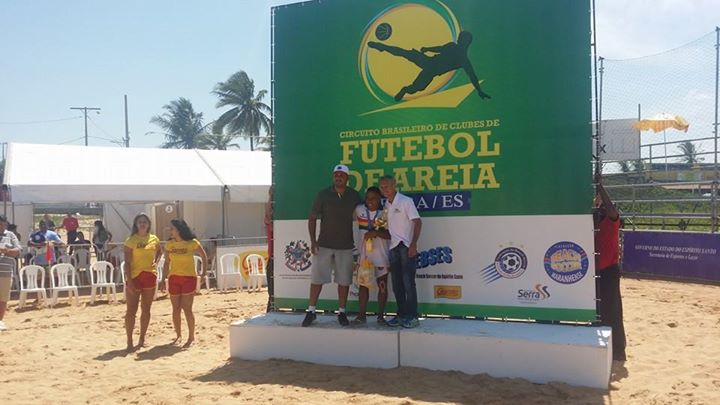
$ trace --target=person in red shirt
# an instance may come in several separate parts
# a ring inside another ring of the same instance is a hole
[[[266,312],[270,312],[273,310],[274,294],[274,256],[273,251],[274,247],[273,224],[273,186],[271,185],[268,191],[268,199],[265,204],[264,225],[265,223],[268,251],[268,261],[266,270],[268,287],[268,300]]]
[[[66,229],[67,233],[67,241],[68,245],[73,244],[77,238],[77,232],[79,225],[78,220],[74,217],[73,217],[72,213],[67,213],[66,217],[62,220],[62,228]]]
[[[593,217],[595,228],[595,238],[597,286],[598,310],[601,325],[610,326],[612,330],[613,359],[617,361],[626,361],[626,340],[624,328],[622,301],[620,289],[619,242],[619,229],[621,223],[619,213],[602,185],[599,175],[596,179],[597,191],[594,201]]]

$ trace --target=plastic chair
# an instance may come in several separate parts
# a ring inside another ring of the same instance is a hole
[[[59,293],[62,291],[68,291],[68,300],[72,305],[73,293],[75,298],[75,304],[79,306],[79,298],[78,289],[76,283],[76,271],[72,264],[66,263],[62,263],[51,266],[50,273],[51,287],[52,297],[51,306],[55,306],[57,304]]]
[[[194,258],[194,263],[197,276],[198,276],[197,281],[196,291],[199,292],[201,288],[202,280],[201,274],[202,272],[202,258],[199,256],[195,255]],[[205,283],[206,289],[210,290],[209,280],[209,276],[206,272],[205,279]]]
[[[25,301],[28,293],[38,293],[38,298],[42,296],[44,305],[47,305],[47,298],[46,291],[44,287],[45,279],[45,270],[43,267],[35,265],[28,265],[20,269],[19,274],[20,287],[19,304],[19,308],[24,307]],[[38,272],[40,281],[38,286]]]
[[[116,289],[116,285],[114,281],[114,277],[115,269],[111,262],[104,261],[99,261],[91,265],[90,269],[91,291],[91,296],[90,303],[94,304],[96,295],[99,289],[106,288],[109,303],[110,300],[109,295],[111,289],[113,294],[113,302],[117,303]]]
[[[82,274],[86,280],[85,284],[89,284],[88,275],[90,264],[90,252],[86,249],[80,248],[75,250],[71,256],[71,260],[70,262],[75,268],[78,273],[78,279],[79,284],[82,284]]]
[[[157,284],[155,298],[156,299],[159,297],[160,293],[160,284],[162,280],[164,267],[165,257],[163,256],[165,255],[161,256],[157,263],[156,267],[157,275]],[[165,279],[165,291],[169,291],[169,280]]]
[[[65,254],[60,256],[59,256],[56,261],[57,264],[65,263],[70,264],[72,263],[71,257],[69,255]]]
[[[218,289],[222,291],[226,291],[228,285],[227,280],[237,278],[239,279],[238,289],[242,289],[243,279],[241,271],[238,265],[240,261],[239,254],[229,253],[221,256],[220,261],[220,268],[217,278]]]
[[[262,281],[266,279],[266,262],[264,258],[260,255],[256,254],[251,254],[246,257],[245,262],[249,270],[249,278],[250,276],[248,291],[252,290],[255,291],[260,291],[262,286]]]

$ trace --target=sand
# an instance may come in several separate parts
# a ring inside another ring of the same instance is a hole
[[[5,319],[10,330],[0,333],[0,404],[35,404],[120,403],[177,404],[236,403],[240,402],[398,404],[418,403],[597,404],[605,403],[622,404],[720,404],[720,286],[651,280],[623,279],[629,360],[623,365],[616,362],[609,390],[588,389],[559,384],[535,384],[519,379],[492,378],[486,375],[472,376],[457,372],[436,372],[411,368],[383,370],[325,366],[278,360],[258,362],[228,359],[228,326],[231,321],[263,312],[266,300],[265,293],[232,292],[228,293],[209,292],[196,297],[195,311],[198,325],[196,344],[187,350],[170,344],[173,337],[169,301],[163,298],[154,303],[147,347],[129,355],[124,354],[123,305],[100,303],[90,307],[85,296],[81,307],[70,307],[63,303],[54,309],[29,309],[17,313],[14,301]]]

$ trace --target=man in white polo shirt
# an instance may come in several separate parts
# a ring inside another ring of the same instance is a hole
[[[419,325],[417,309],[417,295],[415,279],[416,271],[417,242],[421,233],[422,223],[413,200],[409,197],[397,192],[394,176],[385,175],[380,180],[380,188],[383,195],[387,200],[385,206],[387,213],[388,227],[391,238],[390,245],[390,265],[393,289],[398,309],[397,316],[386,322],[390,326],[401,326],[407,328],[413,328]]]

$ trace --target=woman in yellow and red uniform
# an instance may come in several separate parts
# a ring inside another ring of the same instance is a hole
[[[194,255],[198,254],[202,259],[202,268],[199,276],[204,278],[206,271],[207,255],[201,244],[196,238],[185,221],[176,219],[171,221],[170,233],[172,239],[165,244],[165,260],[163,274],[169,275],[169,292],[173,310],[172,318],[177,342],[181,339],[181,310],[185,315],[189,330],[188,339],[183,347],[189,347],[194,340],[195,321],[192,308],[197,282],[198,275],[195,268]]]
[[[141,315],[140,338],[138,342],[138,347],[143,347],[150,320],[150,310],[154,298],[157,281],[156,263],[161,253],[160,242],[157,236],[150,233],[151,222],[147,214],[141,213],[134,218],[131,235],[124,241],[125,273],[126,310],[125,324],[127,339],[127,351],[133,351],[137,348],[133,345],[133,334],[138,304],[141,303]]]

